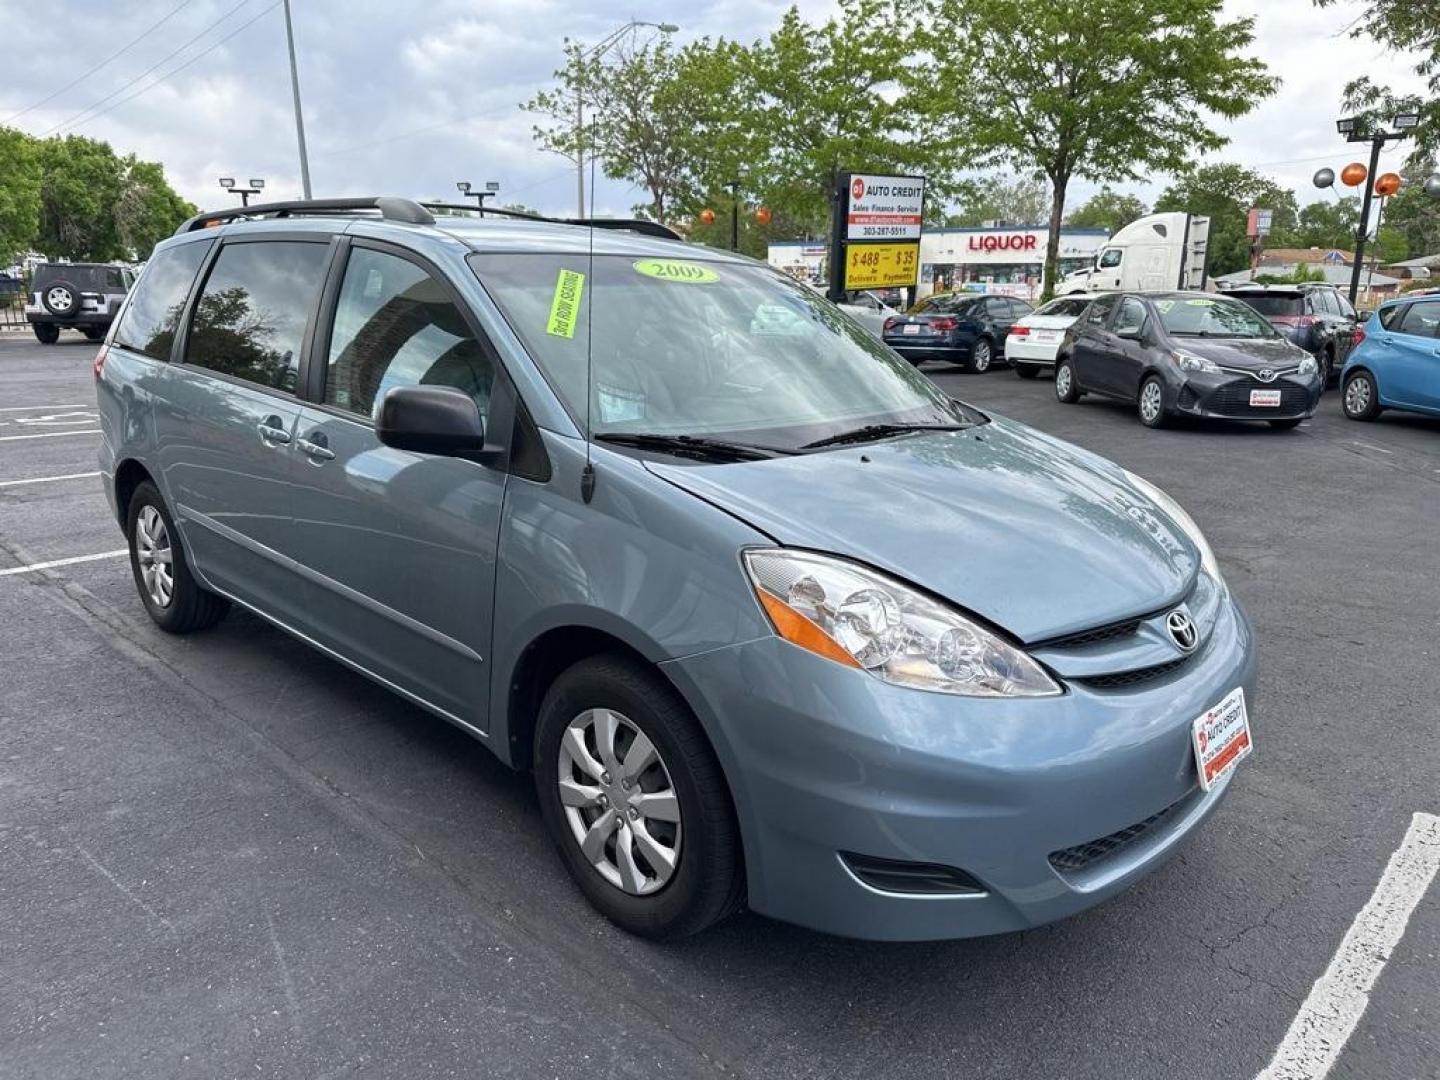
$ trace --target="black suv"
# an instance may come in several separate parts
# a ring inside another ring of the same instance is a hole
[[[25,314],[38,340],[45,344],[55,344],[62,328],[80,329],[91,341],[103,339],[134,281],[134,274],[128,268],[115,264],[72,263],[48,264],[36,266],[32,279]]]
[[[1247,285],[1226,290],[1226,295],[1242,300],[1267,318],[1278,331],[1313,355],[1319,364],[1324,386],[1330,386],[1343,366],[1354,341],[1355,332],[1359,322],[1355,310],[1336,286],[1322,283],[1293,285]]]

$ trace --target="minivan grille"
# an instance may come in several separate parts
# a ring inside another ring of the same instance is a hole
[[[1194,790],[1169,806],[1139,822],[1082,844],[1052,852],[1049,856],[1049,861],[1056,870],[1064,873],[1081,871],[1118,854],[1124,849],[1173,815],[1194,794]]]
[[[1110,689],[1130,686],[1160,678],[1184,665],[1189,658],[1185,656],[1163,663],[1131,670],[1081,678],[1073,680],[1094,688]]]

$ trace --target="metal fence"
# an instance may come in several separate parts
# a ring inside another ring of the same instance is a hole
[[[0,295],[0,330],[7,329],[23,329],[26,325],[23,308],[23,297],[18,295],[13,297]]]

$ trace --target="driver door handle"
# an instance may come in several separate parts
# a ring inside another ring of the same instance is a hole
[[[297,443],[298,448],[313,460],[319,462],[333,460],[336,454],[321,442],[313,441],[302,437]],[[323,439],[323,435],[318,437]]]
[[[291,434],[281,426],[279,417],[269,416],[257,426],[261,439],[268,444],[288,444],[291,440]]]

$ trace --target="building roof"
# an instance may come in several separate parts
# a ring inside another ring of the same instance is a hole
[[[1310,247],[1312,248],[1271,248],[1262,251],[1261,266],[1276,266],[1284,264],[1348,264],[1353,262],[1353,250],[1334,248]]]
[[[1396,268],[1410,269],[1429,268],[1440,268],[1440,253],[1405,260],[1387,265]]]
[[[1298,265],[1293,263],[1288,265],[1262,265],[1258,271],[1244,270],[1214,278],[1217,285],[1232,285],[1250,282],[1257,276],[1286,276],[1294,273]],[[1327,283],[1348,288],[1353,268],[1347,265],[1331,264],[1310,264],[1311,268],[1318,269],[1322,272]],[[1367,267],[1361,274],[1361,287],[1386,288],[1399,285],[1399,279],[1379,272],[1371,273]]]

